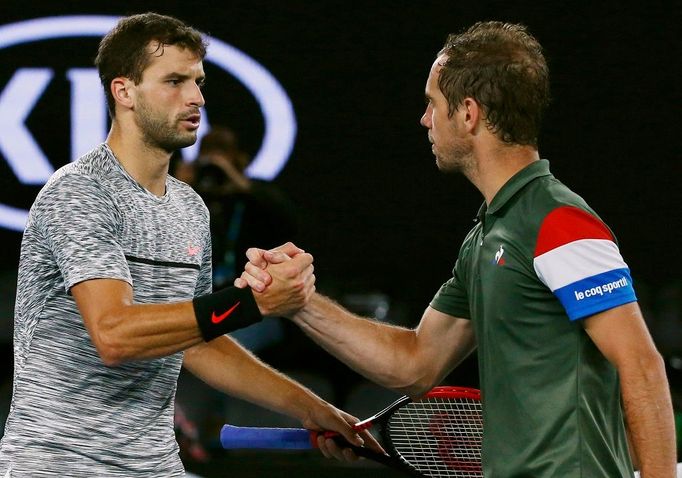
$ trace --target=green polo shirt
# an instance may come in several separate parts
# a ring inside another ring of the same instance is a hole
[[[588,306],[586,297],[602,291],[601,286],[577,281],[566,287],[554,275],[570,275],[571,259],[559,267],[554,257],[567,250],[578,248],[591,241],[569,242],[566,248],[558,248],[552,241],[561,241],[563,236],[550,232],[573,223],[562,216],[566,210],[593,221],[603,236],[610,232],[583,200],[553,177],[546,159],[529,165],[508,181],[489,204],[481,207],[476,225],[467,236],[462,246],[450,280],[444,284],[432,301],[431,307],[449,315],[473,320],[477,339],[480,380],[484,404],[484,438],[483,451],[484,473],[487,478],[531,477],[536,478],[597,478],[632,477],[632,469],[625,436],[617,372],[587,336],[580,318],[636,299],[630,288],[616,300],[611,292],[616,286],[603,287],[604,293]],[[618,247],[601,237],[592,241],[598,246]],[[547,243],[549,263],[538,255]],[[628,279],[620,278],[608,284],[622,284]],[[584,260],[588,269],[593,263],[589,257]],[[558,283],[556,291],[547,284]]]

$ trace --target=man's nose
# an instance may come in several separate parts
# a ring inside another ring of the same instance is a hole
[[[192,91],[188,101],[190,105],[200,107],[204,106],[205,102],[200,86],[195,84]]]

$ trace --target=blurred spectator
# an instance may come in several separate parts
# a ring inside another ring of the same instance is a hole
[[[244,172],[252,159],[239,146],[237,138],[232,130],[222,127],[215,127],[201,139],[198,158],[192,163],[177,162],[173,173],[179,179],[193,186],[206,202],[211,215],[213,251],[214,290],[231,284],[236,275],[241,272],[246,262],[245,252],[250,247],[271,248],[293,239],[297,230],[297,220],[294,205],[274,183],[248,178]]]

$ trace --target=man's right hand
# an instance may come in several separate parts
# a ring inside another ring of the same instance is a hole
[[[242,288],[249,287],[257,292],[263,292],[272,282],[272,277],[267,268],[269,264],[281,264],[300,254],[305,252],[290,242],[287,243],[270,250],[266,250],[257,248],[249,248],[245,254],[250,261],[246,264],[245,269],[240,277],[236,278],[233,285],[238,288]]]
[[[305,305],[315,291],[315,280],[312,256],[290,242],[270,251],[254,248],[249,249],[247,256],[251,262],[245,268],[261,278],[253,282],[256,287],[251,287],[258,307],[263,315],[291,316]],[[241,278],[235,279],[235,286],[242,288],[251,283],[243,277],[254,277],[244,271]]]

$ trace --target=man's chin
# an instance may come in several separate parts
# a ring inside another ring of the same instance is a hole
[[[439,171],[444,172],[448,172],[452,170],[452,165],[448,163],[443,161],[443,159],[438,156],[435,156],[435,162],[437,167]]]
[[[187,136],[183,138],[182,144],[183,144],[180,148],[191,146],[196,143],[197,139],[197,135],[196,132],[191,133],[193,134]]]
[[[436,165],[439,171],[446,173],[452,173],[461,172],[463,169],[462,165],[458,163],[450,161],[444,161],[436,155]]]
[[[181,134],[178,135],[164,148],[170,151],[174,151],[180,149],[191,146],[196,143],[197,139],[197,134],[195,130],[193,132]]]

